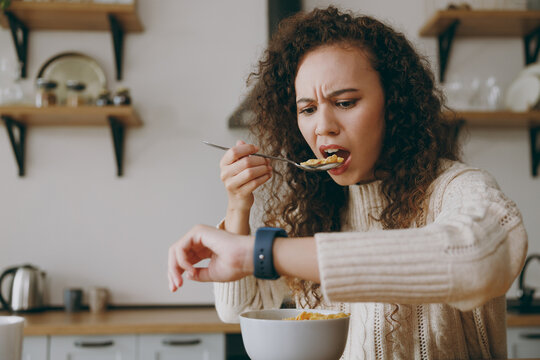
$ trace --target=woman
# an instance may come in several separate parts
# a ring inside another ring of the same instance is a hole
[[[426,61],[419,57],[405,37],[371,17],[350,15],[331,7],[292,17],[282,23],[259,65],[255,90],[257,116],[252,128],[260,147],[239,142],[221,158],[221,175],[229,197],[226,217],[217,229],[199,224],[172,246],[169,252],[169,282],[172,292],[182,285],[182,274],[196,281],[215,281],[216,310],[224,321],[236,322],[244,310],[279,307],[291,288],[297,307],[337,309],[351,314],[351,325],[344,359],[481,359],[506,358],[505,294],[522,267],[527,249],[527,239],[518,208],[503,194],[490,174],[459,162],[454,138],[449,136],[441,112],[443,104]],[[289,166],[283,167],[251,155],[260,150],[268,154],[287,157],[300,162],[312,157],[324,158],[334,153],[345,160],[341,166],[324,173],[307,173]],[[249,223],[257,188],[264,203],[263,224],[284,229],[258,230],[254,238]],[[194,268],[194,264],[205,258],[211,259],[207,268]]]

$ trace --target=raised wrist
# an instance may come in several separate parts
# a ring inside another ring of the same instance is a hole
[[[243,261],[242,270],[246,276],[251,275],[252,275],[254,271],[253,256],[255,237],[250,235],[244,236],[245,240],[245,245],[243,253]]]
[[[278,237],[287,237],[287,233],[281,228],[267,227],[258,228],[255,237],[253,256],[253,273],[256,278],[262,279],[275,280],[279,278],[280,276],[276,270],[274,264],[273,250],[274,240]]]

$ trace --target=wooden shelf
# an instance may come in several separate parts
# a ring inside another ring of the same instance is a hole
[[[0,25],[10,30],[18,59],[21,64],[21,77],[26,79],[27,73],[28,34],[30,30],[75,30],[98,31],[110,31],[112,36],[116,69],[116,80],[122,80],[122,65],[124,37],[125,33],[143,32],[143,26],[137,14],[135,1],[131,4],[105,4],[83,3],[53,2],[31,2],[15,1],[5,10],[0,12]]]
[[[90,106],[74,107],[58,106],[42,108],[31,106],[0,106],[0,117],[5,124],[18,167],[20,176],[25,176],[25,152],[26,130],[28,126],[110,126],[112,136],[118,176],[123,176],[123,149],[126,127],[134,127],[141,126],[142,122],[132,106],[108,106],[104,107]]]
[[[108,15],[114,15],[117,20],[121,25],[124,32],[143,32],[143,26],[137,14],[135,3],[131,4],[105,4],[83,3],[55,2],[33,2],[13,1],[6,11],[13,14],[30,30],[75,30],[98,31],[108,31],[110,26]],[[0,15],[0,25],[5,28],[10,28],[8,20],[3,11]]]
[[[449,122],[455,122],[454,126],[457,134],[462,125],[466,124],[467,126],[476,128],[480,127],[489,128],[519,128],[528,129],[529,133],[531,160],[531,173],[533,177],[537,177],[540,164],[540,146],[539,142],[540,136],[540,111],[519,112],[505,111],[475,111],[453,112],[448,111],[443,114]]]
[[[455,36],[462,37],[522,37],[524,41],[526,65],[536,62],[538,55],[538,46],[540,42],[540,11],[518,10],[442,10],[435,13],[419,31],[420,36],[427,37],[438,37],[439,80],[443,82],[452,44]]]
[[[540,26],[540,11],[515,10],[443,10],[435,13],[420,30],[420,36],[426,37],[437,36],[444,32],[455,20],[459,21],[459,26],[455,34],[457,36],[481,37],[488,36],[524,36],[529,34],[535,30]]]
[[[515,128],[526,128],[540,125],[540,111],[521,112],[503,111],[459,111],[454,113],[450,112],[445,112],[445,117],[450,120],[464,120],[467,125],[473,127],[492,127]]]
[[[93,106],[69,107],[65,106],[54,106],[41,108],[30,106],[0,106],[0,116],[6,116],[11,118],[22,124],[32,126],[75,126],[79,125],[86,126],[105,126],[109,125],[108,118],[113,117],[125,126],[134,127],[142,126],[142,122],[135,110],[132,106],[107,106],[103,107]]]

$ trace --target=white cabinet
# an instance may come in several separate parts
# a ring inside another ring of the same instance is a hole
[[[48,360],[49,349],[48,348],[48,336],[24,336],[23,343],[22,360]]]
[[[511,327],[507,329],[508,352],[508,358],[537,358],[540,354],[540,327]]]
[[[136,335],[115,335],[111,336],[52,336],[50,339],[50,360],[60,360],[137,360],[136,355]]]
[[[221,360],[225,360],[225,334],[160,334],[158,335],[141,335],[139,339],[139,360]]]

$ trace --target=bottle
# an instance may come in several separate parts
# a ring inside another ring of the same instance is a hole
[[[38,107],[44,107],[56,105],[57,99],[54,89],[57,87],[57,82],[55,81],[44,78],[38,78],[36,82],[37,87],[36,100],[35,105]]]
[[[125,88],[121,88],[117,89],[116,93],[113,98],[113,102],[115,106],[130,105],[131,103],[131,99],[129,91],[129,89]]]
[[[66,83],[67,92],[66,99],[66,105],[75,107],[80,106],[85,104],[85,100],[83,94],[84,90],[86,89],[86,85],[80,81],[74,80],[67,80]]]

